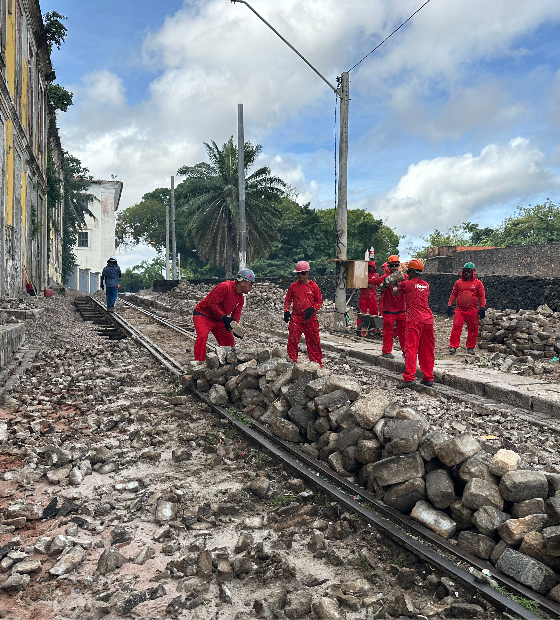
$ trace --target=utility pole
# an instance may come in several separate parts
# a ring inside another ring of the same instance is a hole
[[[172,279],[175,280],[177,279],[176,246],[175,221],[175,201],[174,176],[171,176],[171,218],[172,240]]]
[[[349,75],[346,71],[340,78],[340,88],[335,87],[291,44],[245,0],[231,0],[232,3],[244,4],[262,21],[308,65],[340,98],[340,133],[339,166],[338,205],[337,216],[336,265],[335,314],[335,331],[346,331],[346,272],[347,250],[347,171],[348,149],[348,121],[349,99]]]
[[[244,158],[244,132],[243,103],[238,104],[238,183],[239,205],[239,269],[246,269],[247,243],[246,221],[245,214],[245,181]]]
[[[166,280],[170,280],[169,259],[169,205],[170,204],[166,203],[166,239],[165,262],[165,276]]]
[[[340,127],[339,160],[338,195],[336,249],[336,258],[335,321],[335,331],[346,331],[346,284],[347,238],[347,174],[348,152],[348,129],[349,107],[349,73],[343,72],[340,79]]]

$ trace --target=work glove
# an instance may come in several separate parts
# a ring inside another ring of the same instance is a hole
[[[312,316],[314,312],[314,308],[312,307],[310,307],[305,310],[304,317],[305,320],[309,320]]]
[[[480,309],[479,307],[478,315],[480,319],[484,319],[485,317],[486,309],[481,307]]]
[[[288,323],[290,321],[291,317],[291,313],[289,311],[285,311],[284,314],[284,322]]]
[[[231,323],[233,322],[233,318],[223,315],[221,318],[221,319],[224,324],[226,329],[231,332],[232,330]]]
[[[453,306],[449,305],[447,308],[447,313],[450,318],[453,314],[454,310],[453,311]]]

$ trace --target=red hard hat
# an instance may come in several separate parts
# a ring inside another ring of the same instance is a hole
[[[310,271],[310,266],[308,262],[306,261],[299,261],[296,265],[296,267],[294,271],[295,273],[300,272],[306,271]]]
[[[424,265],[422,261],[418,259],[412,259],[408,264],[408,268],[411,269],[422,271],[424,270]]]
[[[388,258],[387,263],[400,263],[400,260],[398,256],[396,255],[392,255]]]

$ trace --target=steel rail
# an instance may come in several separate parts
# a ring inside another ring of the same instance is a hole
[[[543,610],[555,617],[560,617],[560,606],[543,596],[501,573],[492,565],[461,550],[442,537],[403,514],[385,505],[361,487],[349,482],[318,460],[313,459],[297,448],[273,435],[269,429],[253,420],[249,426],[238,420],[224,408],[212,403],[207,395],[191,387],[191,392],[229,422],[251,442],[269,451],[273,458],[304,479],[311,485],[336,498],[342,505],[355,512],[379,531],[444,573],[468,590],[474,591],[497,608],[527,620],[534,620],[540,617],[486,583],[481,583],[469,572],[457,565],[457,561],[466,563],[480,570],[487,570],[496,581],[519,595],[537,602]],[[134,339],[144,346],[176,376],[182,375],[182,367],[142,333],[120,317],[110,314],[123,328],[127,328]],[[421,542],[420,537],[446,554],[455,557],[456,561],[452,561]],[[374,510],[370,510],[351,497],[360,496],[373,506]],[[335,482],[335,486],[322,477],[328,478]]]

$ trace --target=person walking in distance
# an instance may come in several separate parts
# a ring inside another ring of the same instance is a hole
[[[198,361],[204,361],[206,356],[206,346],[209,333],[213,334],[220,346],[235,346],[235,341],[233,333],[234,323],[239,323],[244,302],[244,295],[251,291],[255,280],[255,275],[251,269],[241,269],[238,273],[235,280],[222,282],[212,289],[195,307],[193,314],[193,320],[197,336],[194,348],[194,358]]]
[[[304,333],[309,360],[318,363],[322,368],[322,353],[319,334],[319,326],[316,314],[322,305],[323,301],[319,286],[309,278],[310,264],[306,261],[298,261],[294,273],[297,273],[297,281],[291,284],[284,299],[284,321],[288,323],[289,334],[287,348],[288,357],[293,361],[297,363],[299,340]]]
[[[100,280],[100,286],[102,290],[105,289],[107,310],[110,312],[114,312],[114,308],[118,295],[118,290],[121,274],[121,270],[118,265],[116,257],[112,256],[107,262],[107,265],[103,268]]]
[[[428,304],[430,291],[428,283],[420,278],[424,269],[422,261],[418,259],[412,259],[408,264],[407,279],[398,283],[398,294],[404,294],[406,323],[405,368],[403,375],[403,381],[396,387],[400,388],[409,387],[415,381],[417,358],[423,375],[422,385],[432,386],[434,379],[433,371],[435,359],[435,339],[432,312]]]
[[[391,358],[395,358],[392,353],[395,327],[401,350],[404,356],[406,342],[405,337],[406,326],[405,303],[404,295],[395,295],[393,288],[396,284],[396,275],[401,275],[399,271],[400,265],[400,260],[398,256],[392,254],[386,263],[387,269],[383,275],[377,275],[372,282],[381,290],[380,307],[382,309],[383,323],[382,332],[383,336],[382,357]],[[406,274],[400,279],[406,279]]]
[[[369,255],[368,268],[368,287],[360,289],[358,304],[360,312],[364,314],[377,315],[378,311],[377,289],[375,282],[377,277],[376,266],[374,259],[374,254],[370,253]],[[362,321],[357,316],[357,324],[358,336]]]
[[[486,302],[484,285],[476,276],[474,263],[468,261],[462,269],[461,278],[456,281],[448,302],[447,312],[450,317],[453,313],[453,304],[456,300],[456,306],[452,330],[450,335],[449,354],[454,355],[459,347],[461,334],[464,323],[467,322],[467,339],[466,344],[467,354],[474,355],[478,335],[479,319],[485,317]]]

